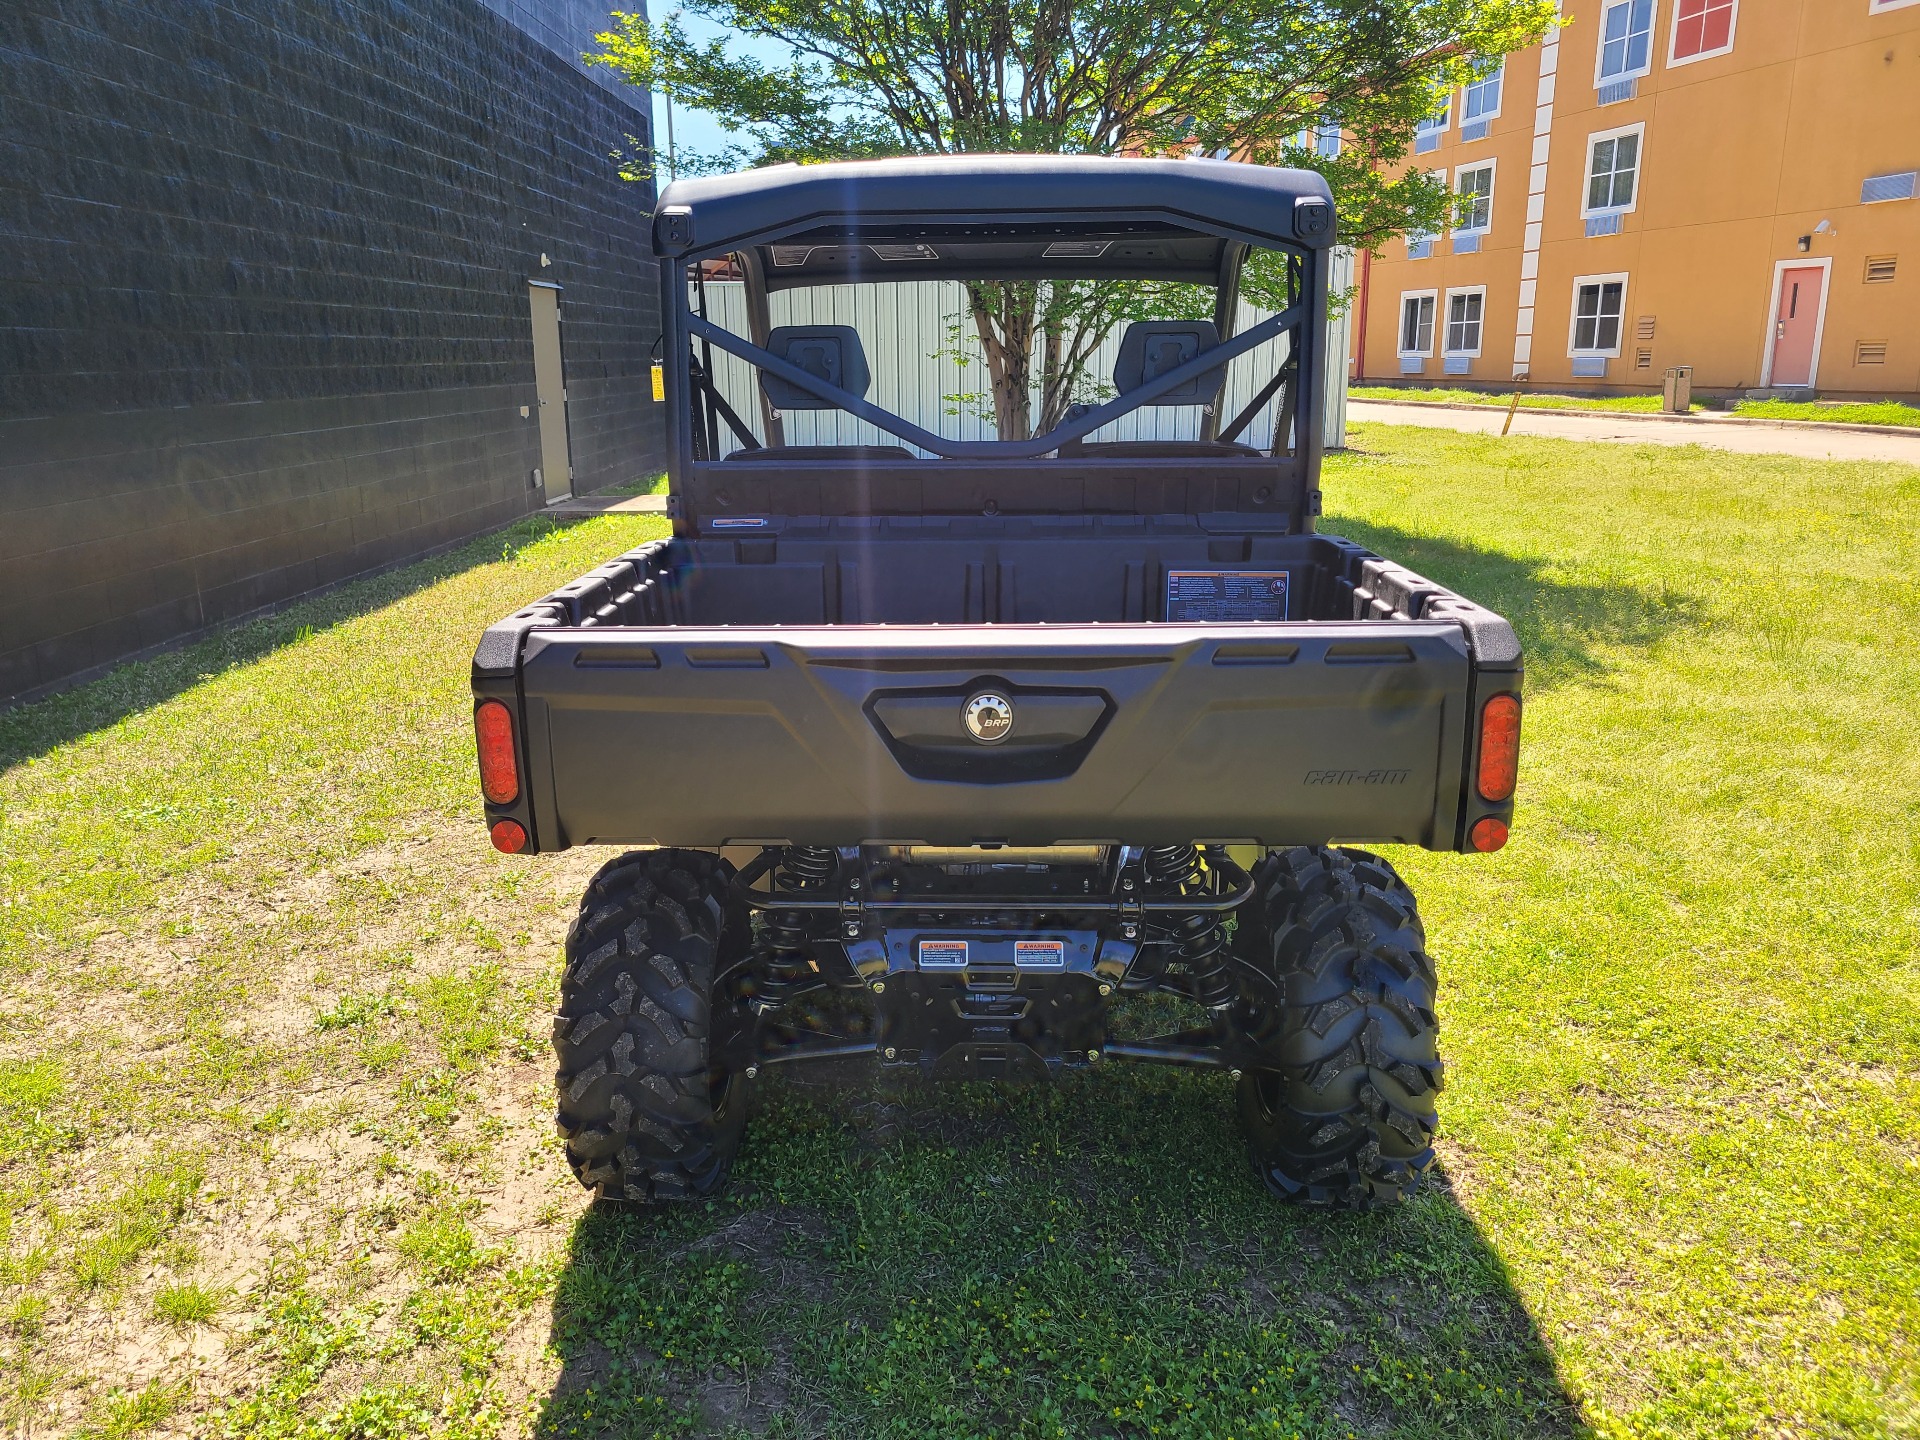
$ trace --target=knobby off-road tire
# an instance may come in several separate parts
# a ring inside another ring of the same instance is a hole
[[[1256,868],[1256,900],[1243,909],[1237,947],[1248,970],[1243,1018],[1264,1062],[1241,1075],[1237,1103],[1256,1169],[1272,1192],[1297,1203],[1365,1210],[1399,1202],[1417,1193],[1434,1162],[1435,1100],[1444,1078],[1437,1050],[1436,979],[1413,895],[1388,862],[1366,851],[1318,847],[1271,852]]]
[[[639,1203],[706,1196],[723,1184],[743,1136],[747,1079],[715,1064],[710,1055],[715,981],[746,942],[749,922],[730,890],[733,867],[716,857],[695,851],[632,852],[603,867],[589,885],[567,936],[561,999],[552,1034],[558,1062],[556,1122],[576,1177],[602,1197]]]

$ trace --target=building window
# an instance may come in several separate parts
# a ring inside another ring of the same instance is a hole
[[[1497,67],[1488,75],[1465,86],[1462,98],[1462,127],[1496,118],[1500,114],[1504,77],[1505,61],[1503,56]]]
[[[1589,136],[1589,159],[1583,216],[1631,212],[1637,204],[1637,182],[1644,123],[1616,131],[1602,132]]]
[[[1432,356],[1433,346],[1437,294],[1433,291],[1403,293],[1399,353],[1403,356]]]
[[[1670,35],[1669,65],[1679,65],[1732,52],[1738,0],[1676,0]]]
[[[1451,92],[1441,100],[1435,112],[1418,122],[1415,128],[1415,153],[1426,153],[1438,148],[1443,133],[1449,128],[1451,112]]]
[[[1915,198],[1917,190],[1920,186],[1920,170],[1888,173],[1868,177],[1863,181],[1860,204],[1874,204]]]
[[[1465,290],[1449,290],[1447,296],[1445,351],[1448,355],[1479,356],[1481,349],[1485,290],[1483,286]]]
[[[1644,75],[1650,70],[1650,48],[1654,7],[1653,0],[1615,0],[1602,11],[1600,42],[1596,73],[1596,86],[1604,86]]]
[[[1495,164],[1491,161],[1457,169],[1455,181],[1455,215],[1454,226],[1456,233],[1482,234],[1490,230]]]
[[[1569,351],[1573,356],[1616,356],[1620,353],[1621,331],[1627,275],[1577,276],[1574,287],[1574,301]]]

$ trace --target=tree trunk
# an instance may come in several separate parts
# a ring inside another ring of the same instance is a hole
[[[970,305],[988,373],[997,433],[1001,440],[1024,440],[1032,437],[1031,360],[1037,318],[1035,285],[1012,282],[970,282],[967,287]]]

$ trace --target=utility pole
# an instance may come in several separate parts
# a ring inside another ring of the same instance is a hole
[[[677,166],[675,151],[673,108],[670,89],[662,92],[665,100],[668,145],[669,179],[677,179]]]

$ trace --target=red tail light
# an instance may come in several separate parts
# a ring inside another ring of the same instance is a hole
[[[504,818],[495,822],[490,828],[490,839],[496,849],[507,854],[518,854],[525,850],[528,838],[524,828],[516,821]]]
[[[482,788],[486,800],[494,804],[509,804],[517,798],[520,790],[513,734],[512,716],[506,705],[496,699],[481,702],[475,713],[478,754]]]
[[[1515,695],[1501,694],[1491,697],[1484,706],[1482,713],[1477,788],[1483,800],[1498,803],[1511,798],[1516,787],[1521,704]]]
[[[1472,850],[1481,853],[1491,853],[1502,848],[1509,838],[1509,825],[1497,817],[1487,816],[1476,822],[1469,832],[1469,840]]]

